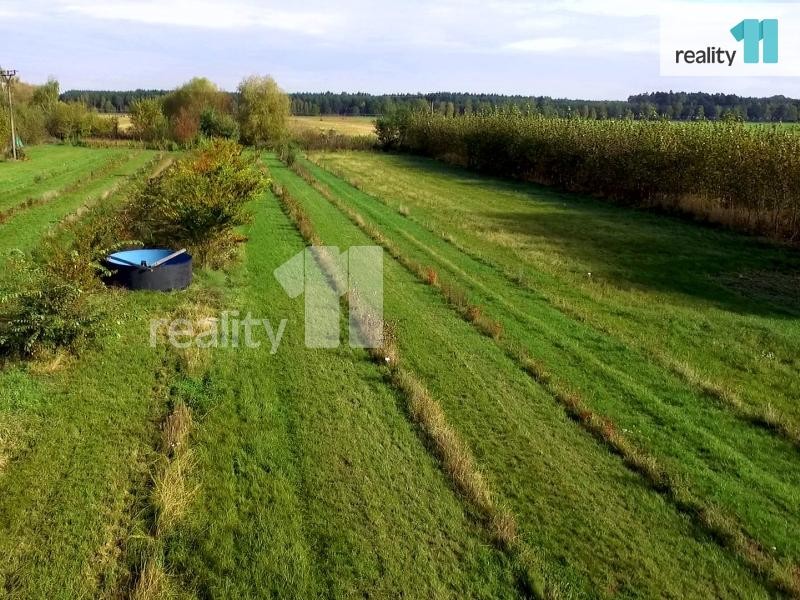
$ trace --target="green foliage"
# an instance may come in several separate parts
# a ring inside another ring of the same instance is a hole
[[[49,78],[47,83],[37,87],[33,92],[32,103],[47,111],[51,110],[59,101],[59,93],[60,87],[58,81],[52,78]]]
[[[561,119],[525,116],[517,112],[507,111],[456,118],[420,113],[397,116],[379,123],[378,134],[385,146],[439,158],[489,174],[527,180],[632,203],[661,206],[742,229],[792,239],[800,237],[800,136],[786,129],[747,127],[737,122],[706,122],[682,123],[659,121]]]
[[[89,110],[86,105],[79,103],[69,103],[57,102],[50,109],[46,117],[46,129],[49,134],[62,140],[77,144],[82,143],[83,138],[92,136],[96,137],[113,138],[117,137],[119,132],[118,119],[105,117]]]
[[[200,116],[199,128],[201,134],[207,137],[212,138],[218,137],[236,140],[239,136],[239,126],[235,119],[229,114],[215,110],[207,107]]]
[[[270,144],[278,148],[288,137],[288,129],[287,122],[289,114],[290,102],[289,98],[278,86],[273,78],[253,76],[242,81],[238,88],[240,98],[239,100],[238,113],[242,139],[245,144],[261,146]]]
[[[132,224],[134,236],[146,243],[174,247],[189,246],[199,263],[216,264],[218,256],[223,261],[235,241],[234,228],[249,221],[244,206],[267,185],[255,157],[245,153],[243,148],[236,142],[220,139],[203,142],[188,156],[146,183],[139,191],[126,210],[128,222]]]
[[[168,95],[163,100],[163,110],[168,119],[172,120],[177,118],[183,110],[199,119],[200,114],[205,110],[210,109],[225,111],[230,106],[230,99],[224,92],[220,91],[216,85],[206,78],[198,77],[191,80]]]
[[[291,167],[295,162],[297,158],[298,152],[296,147],[292,144],[284,144],[280,149],[279,155],[282,162],[284,162],[287,166]]]
[[[0,355],[29,356],[43,350],[55,350],[61,348],[77,350],[86,342],[94,338],[102,328],[103,317],[102,300],[95,292],[100,283],[96,275],[96,262],[74,249],[66,250],[53,248],[46,253],[45,260],[33,260],[21,253],[13,253],[8,262],[4,285],[5,291],[0,296]]]
[[[130,111],[130,116],[132,125],[133,135],[140,140],[151,142],[165,140],[169,134],[169,128],[167,119],[162,110],[162,101],[157,98],[143,98],[133,102]]]

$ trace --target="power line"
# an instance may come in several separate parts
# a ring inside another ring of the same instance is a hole
[[[17,145],[13,109],[11,84],[13,79],[17,74],[17,70],[6,70],[0,69],[0,77],[5,82],[8,96],[9,109],[11,129],[11,138],[12,156],[15,161],[17,158]]]

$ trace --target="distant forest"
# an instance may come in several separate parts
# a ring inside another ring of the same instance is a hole
[[[501,108],[516,107],[524,112],[542,114],[546,116],[580,116],[594,119],[617,118],[692,120],[733,118],[739,120],[766,122],[795,122],[800,120],[800,100],[777,96],[763,98],[745,97],[729,94],[666,92],[632,95],[625,101],[599,101],[558,99],[542,96],[511,96],[495,94],[451,93],[380,95],[362,93],[341,93],[326,92],[322,93],[290,93],[292,114],[306,116],[329,115],[378,115],[389,114],[399,108],[408,107],[432,111],[446,115],[469,114]],[[165,96],[168,90],[140,90],[130,91],[110,91],[70,90],[61,95],[62,101],[81,101],[100,112],[115,113],[129,112],[131,104],[138,99]]]

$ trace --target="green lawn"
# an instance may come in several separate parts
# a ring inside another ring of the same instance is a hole
[[[27,200],[56,195],[63,189],[91,176],[113,160],[122,158],[128,153],[124,150],[114,149],[89,150],[78,147],[49,145],[30,148],[28,160],[15,163],[11,162],[0,164],[0,211],[6,211],[23,203]]]
[[[627,434],[684,477],[702,497],[740,518],[748,532],[792,564],[800,560],[800,514],[790,508],[800,502],[800,467],[796,459],[797,448],[790,442],[779,439],[771,432],[754,426],[713,401],[673,373],[604,329],[592,327],[593,319],[577,319],[550,303],[539,286],[516,286],[499,269],[477,259],[422,226],[416,219],[408,218],[321,169],[308,164],[314,175],[397,243],[415,260],[436,268],[441,278],[457,281],[486,312],[503,324],[508,344],[525,349],[528,354],[540,360],[559,382],[580,392],[592,409],[611,418]],[[634,212],[632,222],[622,225],[631,238],[645,234],[634,231],[635,219],[645,216]],[[563,218],[579,227],[592,227],[569,214]],[[791,382],[784,392],[789,403],[794,394]],[[681,223],[667,221],[664,226],[680,230]],[[613,289],[606,284],[603,299],[612,297]],[[417,207],[409,200],[410,216],[414,215]],[[468,204],[463,194],[458,195],[461,205]],[[625,219],[626,212],[618,209],[619,217]]]
[[[642,211],[627,209],[575,195],[559,194],[538,186],[488,179],[425,159],[384,154],[343,152],[316,156],[319,161],[395,208],[408,207],[410,220],[448,239],[499,274],[536,296],[556,311],[608,336],[698,387],[709,389],[759,411],[770,405],[796,427],[800,426],[800,405],[796,401],[800,387],[800,319],[800,254],[742,236]]]
[[[457,490],[384,366],[347,344],[347,312],[340,314],[344,344],[331,350],[305,348],[303,298],[288,298],[271,273],[304,248],[304,241],[271,192],[254,201],[239,258],[225,271],[196,270],[191,288],[171,294],[108,292],[107,307],[114,318],[97,346],[78,356],[7,365],[0,373],[0,588],[6,598],[130,597],[150,560],[161,566],[168,587],[157,598],[514,598],[531,594],[518,562],[523,555],[560,597],[699,598],[775,596],[767,579],[579,425],[543,386],[524,372],[511,349],[522,349],[545,365],[553,380],[578,391],[587,403],[681,477],[702,501],[733,517],[776,560],[792,566],[800,563],[797,448],[783,436],[745,418],[745,411],[771,405],[793,423],[800,422],[797,396],[798,305],[790,288],[758,283],[774,272],[790,272],[800,264],[793,253],[692,224],[526,186],[480,178],[433,162],[389,155],[344,153],[312,157],[380,197],[369,196],[335,175],[299,158],[335,198],[379,230],[409,258],[435,269],[443,283],[458,284],[505,332],[498,341],[482,334],[388,253],[384,255],[385,317],[393,324],[402,366],[423,384],[474,457],[497,503],[515,516],[520,537],[511,549],[496,544],[480,511]],[[0,226],[0,250],[33,249],[53,224],[128,180],[156,154],[129,150],[102,151],[52,146],[30,149],[31,162],[0,164],[0,188],[23,200],[48,189],[70,189],[47,202],[23,207]],[[220,348],[187,352],[149,343],[151,319],[193,315],[206,320],[230,310],[287,325],[279,348]],[[182,402],[193,414],[184,481],[185,511],[170,528],[157,529],[153,483],[165,459],[158,446],[165,417]],[[322,242],[342,248],[375,244],[344,212],[269,154],[269,174],[301,204]],[[706,386],[735,391],[742,405],[732,405]],[[754,349],[769,349],[773,358],[754,358]],[[68,176],[62,161],[76,165]]]
[[[87,149],[52,145],[29,149],[30,161],[14,163],[10,162],[0,163],[0,186],[6,184],[15,190],[10,196],[17,199],[12,202],[6,195],[0,195],[0,210],[16,207],[6,219],[0,221],[0,253],[4,254],[11,249],[31,250],[48,228],[85,205],[104,200],[113,192],[119,189],[124,182],[157,157],[156,151],[121,149]],[[54,177],[37,182],[32,164],[47,173],[52,168],[57,173]],[[44,201],[27,206],[22,204],[27,198],[42,198],[47,192]],[[68,170],[64,170],[64,164],[73,166]]]
[[[693,527],[658,495],[651,492],[612,455],[577,428],[542,389],[533,383],[492,341],[480,335],[447,307],[429,287],[422,285],[392,260],[385,265],[386,316],[398,324],[400,352],[443,406],[451,421],[472,447],[481,466],[519,518],[524,543],[544,557],[547,572],[563,586],[585,592],[594,589],[626,595],[688,594],[703,597],[718,585],[744,585],[740,565],[726,557],[714,543],[693,531]],[[304,203],[325,243],[342,247],[373,243],[303,180],[273,161],[269,163],[274,177]]]

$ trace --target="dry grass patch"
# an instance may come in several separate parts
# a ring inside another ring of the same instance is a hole
[[[203,303],[193,303],[174,313],[177,319],[184,319],[192,323],[192,332],[198,337],[213,331],[218,325],[217,310],[211,305]],[[211,361],[213,348],[200,347],[197,343],[192,343],[188,347],[176,349],[181,361],[189,375],[197,376],[207,371]]]
[[[197,490],[188,484],[188,474],[194,464],[194,457],[188,449],[185,450],[170,460],[162,458],[157,466],[153,481],[151,500],[156,516],[156,535],[160,536],[172,530],[183,517],[196,494]]]
[[[136,585],[130,595],[131,600],[167,600],[175,597],[170,580],[164,569],[163,565],[158,561],[151,559],[146,562],[139,575]]]
[[[166,457],[171,458],[182,452],[186,448],[189,434],[193,424],[192,415],[190,410],[184,402],[179,402],[165,420],[162,425],[160,450]]]
[[[427,284],[431,286],[438,287],[439,283],[439,277],[437,271],[431,267],[426,267],[424,275],[424,279]]]

